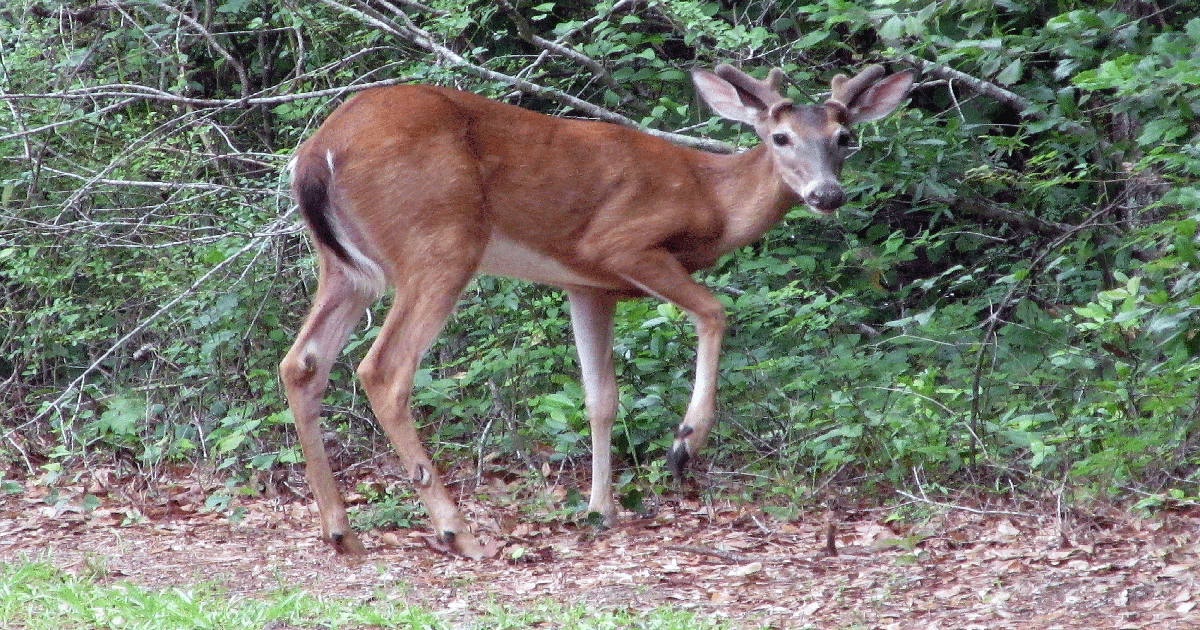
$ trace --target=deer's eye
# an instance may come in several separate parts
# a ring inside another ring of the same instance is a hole
[[[772,135],[772,140],[775,145],[781,147],[789,145],[791,141],[787,134],[781,133],[776,133]]]
[[[838,146],[842,148],[846,148],[851,146],[853,138],[849,132],[842,130],[837,136],[836,141]]]

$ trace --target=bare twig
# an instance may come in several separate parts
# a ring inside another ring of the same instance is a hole
[[[240,88],[243,99],[248,98],[250,82],[244,66],[217,41],[215,36],[205,27],[189,15],[180,10],[173,7],[168,3],[160,3],[160,7],[175,15],[182,21],[186,23],[201,34],[215,52],[229,63],[237,74],[240,82]]]
[[[411,78],[400,77],[368,83],[299,93],[272,96],[252,97],[245,99],[207,99],[187,97],[145,86],[132,84],[109,84],[49,93],[28,93],[0,94],[0,101],[23,100],[93,100],[99,98],[125,98],[158,101],[176,104],[197,106],[203,108],[233,108],[263,105],[273,105],[308,99],[341,96],[348,93],[409,82]]]
[[[1031,213],[1014,211],[978,198],[960,197],[938,197],[933,200],[954,210],[969,213],[988,220],[997,221],[1019,226],[1044,236],[1059,236],[1072,230],[1075,226],[1046,220]]]
[[[396,0],[397,3],[406,7],[434,15],[441,16],[447,16],[449,12],[433,8],[412,0]],[[396,7],[386,0],[375,0],[380,4],[394,11],[399,11]]]
[[[61,127],[78,123],[125,107],[139,100],[136,96],[109,105],[93,112],[89,112],[79,117],[62,120],[33,128],[25,128],[20,131],[0,136],[0,141],[26,137],[55,129]],[[14,113],[14,118],[20,120],[18,116]]]
[[[436,41],[430,34],[413,24],[406,14],[396,8],[397,17],[406,23],[399,24],[376,11],[356,8],[338,0],[322,0],[328,5],[355,17],[400,39],[434,54],[445,62],[483,79],[511,85],[520,91],[560,103],[593,118],[639,129],[649,134],[679,145],[722,153],[734,152],[735,146],[722,141],[645,128],[632,119],[559,90],[474,64]],[[151,87],[134,84],[109,84],[48,93],[28,93],[0,94],[0,100],[92,100],[102,98],[141,99],[206,108],[245,108],[262,105],[273,105],[307,99],[343,95],[351,92],[409,82],[410,78],[401,77],[344,87],[298,93],[266,96],[251,96],[235,99],[207,99],[187,97]]]
[[[918,502],[936,506],[941,508],[957,510],[979,515],[1004,516],[1008,516],[1017,517],[1025,519],[1037,519],[1036,515],[1032,514],[1002,510],[982,510],[954,504],[937,502],[927,498],[919,497],[905,491],[897,490],[897,493],[910,499]]]
[[[1021,117],[1044,121],[1050,115],[1040,110],[1034,102],[995,84],[952,68],[922,59],[913,55],[904,55],[899,58],[908,63],[918,67],[925,75],[939,78],[966,86],[969,91],[999,102],[1017,111]],[[1109,146],[1098,134],[1078,123],[1070,122],[1061,126],[1062,130],[1073,135],[1083,136],[1099,140],[1102,146]]]
[[[1047,257],[1065,243],[1079,233],[1093,227],[1101,218],[1114,210],[1116,203],[1105,205],[1097,210],[1080,224],[1072,227],[1051,242],[1030,262],[1025,281],[1017,280],[1012,282],[1004,295],[994,308],[984,323],[984,330],[977,354],[972,381],[972,399],[970,417],[972,432],[978,436],[981,407],[981,389],[983,368],[990,340],[995,338],[995,333],[1001,321],[1001,314],[1007,311],[1018,289],[1028,280],[1035,277],[1040,267]]]
[[[731,563],[740,564],[751,562],[752,558],[740,553],[722,551],[712,548],[693,545],[683,545],[667,544],[662,547],[668,550],[715,557]]]
[[[585,21],[578,24],[573,28],[565,32],[552,43],[562,45],[579,33],[587,31],[600,22],[611,18],[614,14],[627,8],[640,4],[646,0],[621,0],[613,5],[607,12],[601,13]],[[544,49],[541,54],[530,64],[517,73],[518,77],[528,77],[550,57],[550,50]]]

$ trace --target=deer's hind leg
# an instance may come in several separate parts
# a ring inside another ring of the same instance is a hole
[[[394,302],[373,345],[357,369],[376,417],[399,456],[428,512],[436,535],[463,555],[474,558],[484,555],[460,514],[421,441],[410,408],[413,379],[422,358],[437,337],[461,293],[478,268],[491,233],[486,204],[472,163],[463,163],[454,178],[444,172],[428,182],[443,181],[448,185],[409,188],[365,202],[361,207],[398,207],[397,211],[386,224],[373,226],[377,246],[387,263],[389,282],[395,289]],[[440,167],[451,171],[448,161],[442,161]]]
[[[336,484],[325,448],[320,422],[321,402],[332,366],[367,307],[376,297],[373,291],[362,286],[324,251],[317,290],[312,308],[291,348],[281,363],[280,372],[306,463],[306,477],[318,504],[322,522],[323,538],[332,544],[339,553],[361,554],[366,550],[350,527],[344,502]]]
[[[429,514],[435,534],[465,556],[478,558],[483,554],[446,489],[436,468],[422,444],[410,408],[413,377],[425,352],[436,338],[467,281],[472,277],[474,268],[468,265],[431,264],[407,273],[407,281],[398,287],[394,303],[372,347],[357,370],[377,418],[396,451]]]

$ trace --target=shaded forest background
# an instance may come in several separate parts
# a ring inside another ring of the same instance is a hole
[[[453,86],[550,114],[603,119],[672,135],[675,141],[726,151],[754,143],[748,131],[717,120],[694,96],[687,72],[727,61],[759,76],[778,65],[798,102],[816,101],[832,76],[874,62],[919,69],[919,83],[906,110],[859,130],[861,147],[843,173],[851,202],[829,221],[798,208],[760,242],[735,253],[702,276],[730,309],[730,332],[722,362],[719,422],[701,465],[709,480],[768,503],[783,515],[839,492],[862,496],[990,494],[1065,505],[1103,497],[1150,509],[1196,501],[1200,442],[1200,261],[1196,254],[1200,196],[1200,16],[1191,2],[775,1],[622,0],[601,2],[348,0],[117,0],[94,2],[8,1],[0,11],[0,449],[6,476],[61,475],[96,462],[148,473],[202,461],[244,485],[300,461],[275,371],[314,290],[313,253],[287,195],[285,161],[337,103],[366,86],[417,81]],[[557,290],[482,277],[471,285],[419,376],[414,402],[436,459],[449,469],[507,465],[531,472],[585,468],[589,447],[567,310]],[[622,416],[617,432],[621,493],[633,503],[665,477],[661,459],[690,392],[695,336],[683,313],[645,299],[621,305],[616,346]],[[327,420],[352,463],[388,450],[352,375],[381,318],[377,310],[339,363],[327,399]]]

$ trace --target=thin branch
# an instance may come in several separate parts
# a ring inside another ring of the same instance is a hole
[[[129,84],[110,84],[70,90],[62,92],[33,94],[29,93],[4,94],[0,92],[0,101],[21,100],[91,100],[97,98],[130,98],[196,106],[204,108],[232,108],[280,104],[301,100],[343,95],[347,93],[411,82],[410,78],[401,77],[362,84],[299,93],[262,97],[253,97],[245,99],[206,99],[187,97],[145,86]]]
[[[412,0],[396,0],[397,3],[412,9],[438,16],[446,16],[450,14],[449,12],[433,8]],[[399,10],[386,0],[377,0],[377,2],[395,11]]]
[[[91,118],[116,110],[121,109],[141,99],[137,97],[132,97],[109,105],[93,112],[90,112],[80,117],[63,120],[30,129],[23,129],[20,131],[0,136],[0,141],[9,140],[37,134],[64,126],[86,121]]]
[[[945,503],[937,502],[927,498],[917,496],[901,490],[897,490],[898,494],[915,501],[944,508],[968,512],[973,514],[982,515],[1010,516],[1035,520],[1037,519],[1037,515],[1025,513],[1002,510],[982,510],[958,505],[950,503]]]
[[[215,36],[206,28],[196,20],[180,10],[173,7],[168,3],[163,3],[158,6],[174,14],[180,19],[199,32],[205,39],[211,48],[229,63],[234,69],[238,76],[241,83],[240,87],[243,99],[249,98],[249,87],[250,83],[244,66],[217,41]]]
[[[978,434],[981,409],[981,386],[983,367],[990,339],[994,339],[1001,320],[1000,314],[1006,312],[1018,289],[1026,281],[1014,280],[984,323],[984,330],[977,354],[976,363],[972,380],[972,400],[970,414],[970,425],[974,428],[974,432]],[[1080,224],[1072,227],[1046,246],[1030,263],[1025,278],[1027,280],[1035,277],[1044,260],[1061,246],[1080,232],[1091,228],[1105,215],[1113,211],[1117,207],[1115,203],[1105,205],[1097,210]]]
[[[916,57],[909,54],[899,57],[904,61],[920,68],[923,74],[964,85],[970,91],[1001,103],[1017,111],[1021,117],[1037,120],[1046,120],[1050,115],[1039,109],[1036,103],[986,80],[978,78],[955,69]],[[1102,147],[1108,145],[1098,134],[1076,122],[1068,122],[1060,128],[1069,134],[1099,139]]]
[[[444,61],[482,79],[511,85],[523,92],[558,102],[593,118],[634,128],[676,144],[719,153],[731,153],[737,149],[734,145],[718,140],[695,137],[643,127],[634,120],[564,92],[474,64],[443,45],[436,43],[431,35],[413,24],[402,11],[398,13],[407,22],[402,26],[334,0],[322,0],[326,4],[436,55]],[[232,99],[207,99],[187,97],[150,87],[133,84],[111,84],[67,90],[62,92],[34,94],[30,93],[0,94],[0,101],[25,100],[87,100],[103,98],[141,99],[207,108],[246,108],[259,105],[273,105],[307,99],[341,96],[347,93],[410,82],[411,78],[401,77],[345,87],[290,94]]]
[[[601,13],[578,24],[573,28],[565,32],[552,43],[559,45],[563,45],[578,33],[589,30],[598,23],[609,19],[620,10],[642,3],[646,0],[619,0],[607,12]],[[529,76],[549,58],[550,54],[549,50],[544,49],[534,61],[519,72],[518,77]]]
[[[662,547],[667,550],[715,557],[730,563],[741,564],[750,562],[752,559],[746,555],[734,552],[727,552],[707,547],[692,545],[683,545],[667,544]]]
[[[193,294],[212,277],[243,254],[258,246],[263,241],[291,231],[291,218],[294,208],[276,219],[264,231],[257,234],[243,247],[214,266],[196,280],[191,285],[137,325],[129,332],[115,342],[68,384],[57,398],[44,405],[43,409],[29,420],[7,431],[6,436],[41,421],[57,410],[74,392],[78,391],[86,379],[94,372],[101,368],[101,364],[118,350],[185,299]]]
[[[1045,220],[1033,214],[1014,211],[982,199],[967,197],[936,197],[931,199],[954,210],[969,213],[985,219],[1016,225],[1044,236],[1059,236],[1072,230],[1076,226]]]

